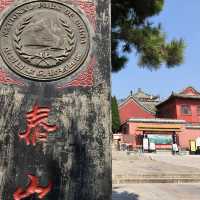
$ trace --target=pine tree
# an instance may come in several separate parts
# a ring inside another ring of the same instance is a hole
[[[184,53],[185,45],[183,39],[174,39],[170,42],[166,42],[166,34],[162,30],[161,25],[154,25],[150,20],[151,17],[159,14],[163,10],[164,4],[164,0],[111,0],[112,12],[112,68],[113,72],[119,71],[124,68],[127,61],[127,53],[131,53],[135,49],[139,57],[138,65],[142,67],[146,67],[151,70],[160,68],[163,63],[169,68],[182,64],[184,57]]]
[[[117,101],[115,96],[113,97],[112,98],[111,106],[112,108],[112,132],[115,133],[119,130],[120,126],[120,121],[118,107]]]

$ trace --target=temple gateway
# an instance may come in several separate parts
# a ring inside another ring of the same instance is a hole
[[[197,141],[200,136],[200,94],[197,90],[192,87],[188,87],[182,91],[178,93],[173,92],[168,98],[163,101],[160,101],[159,96],[155,96],[147,94],[140,89],[135,93],[131,92],[129,96],[125,99],[119,102],[119,111],[121,124],[120,133],[114,136],[114,139],[118,140],[122,144],[126,144],[132,149],[143,149],[145,145],[149,146],[146,148],[153,148],[156,150],[167,150],[172,149],[173,145],[177,145],[179,149],[191,150],[191,148],[197,148],[195,147],[191,147],[191,144],[195,145],[197,143],[192,143],[193,141]],[[145,139],[146,139],[148,144],[145,144]]]

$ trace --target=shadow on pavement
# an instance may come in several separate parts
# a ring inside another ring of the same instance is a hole
[[[113,191],[112,194],[112,200],[139,200],[139,195],[132,193],[128,193],[127,191],[121,192]]]

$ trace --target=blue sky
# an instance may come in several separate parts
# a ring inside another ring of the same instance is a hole
[[[112,74],[112,95],[115,95],[118,99],[122,98],[127,97],[131,90],[135,91],[139,88],[142,88],[145,92],[161,96],[162,99],[170,95],[172,91],[179,91],[188,86],[192,86],[199,90],[200,90],[200,0],[165,0],[165,5],[163,10],[159,16],[153,18],[152,21],[156,23],[161,22],[163,29],[167,35],[167,39],[170,40],[174,38],[182,38],[185,40],[187,47],[185,53],[185,61],[182,65],[172,69],[168,69],[163,66],[160,70],[156,71],[150,71],[146,69],[142,69],[137,66],[137,59],[135,53],[130,54],[128,63],[126,68],[116,74]]]

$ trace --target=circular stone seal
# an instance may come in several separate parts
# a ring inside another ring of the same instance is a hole
[[[87,58],[90,45],[90,39],[88,29],[82,17],[72,8],[64,4],[52,1],[32,1],[34,2],[27,3],[17,7],[8,14],[2,23],[0,30],[0,53],[4,61],[11,70],[24,77],[31,79],[42,81],[42,80],[47,81],[54,80],[68,76],[79,68]]]

